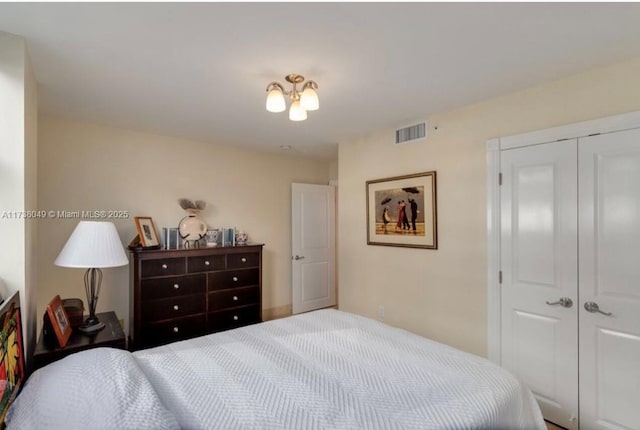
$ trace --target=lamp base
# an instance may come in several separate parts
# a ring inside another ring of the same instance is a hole
[[[105,324],[99,321],[98,317],[88,317],[83,324],[78,327],[78,330],[86,334],[91,334],[96,333],[101,330],[105,328]]]

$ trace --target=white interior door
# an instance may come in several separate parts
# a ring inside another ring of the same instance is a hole
[[[335,278],[335,187],[324,185],[300,184],[294,183],[292,187],[292,312],[295,314],[336,305]]]
[[[501,151],[501,166],[503,182],[501,189],[501,257],[502,279],[501,293],[502,365],[520,377],[531,389],[536,397],[546,419],[570,429],[578,429],[578,380],[577,293],[578,289],[577,268],[577,143],[575,139],[566,141]]]
[[[580,421],[583,429],[640,429],[640,170],[640,129],[580,138],[579,150],[580,278]],[[591,303],[590,312],[584,309],[586,303]],[[601,312],[595,311],[595,303]]]

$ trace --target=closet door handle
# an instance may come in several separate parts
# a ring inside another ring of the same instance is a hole
[[[589,312],[592,313],[600,313],[607,316],[611,316],[613,314],[610,312],[605,312],[601,310],[600,311],[599,305],[595,302],[585,302],[584,305],[584,309]]]
[[[567,308],[571,308],[573,304],[573,302],[570,298],[566,297],[562,297],[557,301],[556,302],[552,302],[546,301],[546,304],[551,306],[556,305],[560,305],[563,307]]]

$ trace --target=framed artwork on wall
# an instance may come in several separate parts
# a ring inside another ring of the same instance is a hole
[[[367,244],[374,245],[418,248],[437,249],[437,216],[436,193],[436,171],[427,172],[381,179],[366,181],[367,215]]]
[[[159,247],[160,243],[157,232],[155,226],[151,217],[134,217],[135,222],[140,241],[143,247]]]
[[[4,423],[5,416],[10,406],[17,395],[26,377],[23,345],[21,321],[20,302],[19,293],[15,292],[11,297],[4,302],[0,308],[0,322],[1,326],[0,333],[0,422]]]

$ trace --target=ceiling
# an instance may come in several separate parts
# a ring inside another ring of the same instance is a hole
[[[41,113],[138,130],[280,153],[280,145],[292,145],[289,154],[329,159],[337,157],[337,143],[381,129],[408,125],[414,120],[595,67],[640,56],[640,4],[626,3],[201,3],[0,3],[0,30],[25,36],[39,86],[39,108]],[[276,114],[265,111],[266,85],[291,73],[301,74],[319,84],[320,110],[309,113],[308,120],[297,123],[289,121],[286,112]]]

